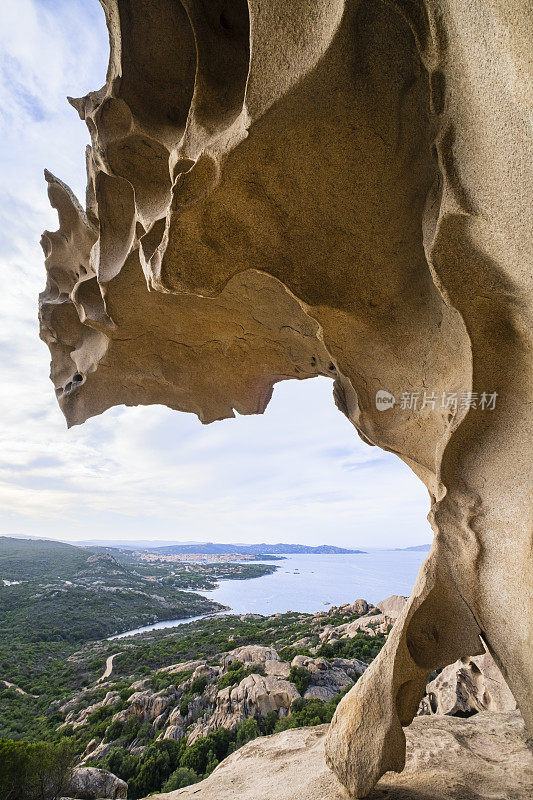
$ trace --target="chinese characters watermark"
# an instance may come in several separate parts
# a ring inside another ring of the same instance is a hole
[[[390,392],[383,390],[378,390],[375,397],[376,408],[380,411],[385,411],[395,406],[404,411],[435,411],[439,409],[452,411],[476,409],[484,411],[495,411],[498,392],[484,392],[466,391],[458,392],[412,391],[403,391],[398,399]]]

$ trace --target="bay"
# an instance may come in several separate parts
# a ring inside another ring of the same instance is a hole
[[[428,552],[413,551],[375,550],[359,554],[329,555],[290,555],[278,563],[279,569],[273,574],[246,581],[231,580],[221,581],[218,589],[201,593],[209,598],[231,607],[235,613],[256,613],[266,615],[291,611],[312,613],[327,609],[328,605],[338,605],[362,598],[374,604],[393,594],[409,596],[412,589],[419,569]]]
[[[275,564],[280,568],[273,574],[247,580],[223,580],[215,590],[201,592],[204,596],[230,607],[231,612],[240,614],[251,613],[266,615],[291,611],[310,613],[326,610],[331,605],[339,605],[362,598],[373,604],[393,594],[408,596],[412,589],[419,569],[428,552],[401,550],[370,550],[364,553],[350,554],[305,554],[289,555]],[[122,638],[153,630],[168,628],[202,619],[209,615],[203,615],[198,617],[164,621],[126,632],[110,638]]]

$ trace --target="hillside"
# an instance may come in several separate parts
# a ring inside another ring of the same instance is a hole
[[[403,548],[393,548],[398,551],[422,552],[428,552],[431,548],[431,543],[425,543],[419,545],[411,546]]]
[[[137,798],[161,789],[176,769],[187,769],[186,783],[194,782],[208,773],[227,755],[253,737],[296,726],[311,726],[330,720],[337,703],[383,646],[391,622],[362,600],[313,614],[291,612],[264,617],[257,615],[231,615],[189,623],[172,630],[155,631],[121,640],[93,642],[55,655],[44,672],[37,660],[10,679],[29,694],[21,694],[13,687],[0,690],[0,738],[54,741],[66,736],[80,761],[109,770],[129,783],[128,797]],[[110,672],[103,681],[104,668],[112,656]]]
[[[82,548],[71,545],[49,540],[22,539],[0,536],[0,580],[18,581],[35,579],[42,580],[67,579],[84,566],[91,553]]]
[[[127,563],[111,554],[50,541],[20,540],[2,537],[0,541],[0,611],[0,646],[7,641],[48,642],[82,642],[98,639],[133,628],[151,624],[164,619],[186,618],[225,609],[221,605],[185,589],[195,588],[199,576],[194,570],[177,572],[164,564],[146,564],[139,560],[130,559]],[[209,588],[216,582],[203,579]]]

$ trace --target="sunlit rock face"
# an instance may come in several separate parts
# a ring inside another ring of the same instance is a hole
[[[396,0],[292,0],[102,0],[110,35],[110,63],[105,87],[72,102],[89,129],[87,206],[83,210],[68,188],[47,172],[50,200],[59,213],[60,231],[42,235],[49,281],[40,299],[41,334],[52,352],[52,377],[60,406],[71,426],[114,405],[159,403],[196,414],[204,422],[264,410],[277,380],[331,375],[335,400],[365,441],[396,453],[424,480],[431,497],[435,543],[384,650],[340,705],[325,745],[328,761],[353,796],[364,796],[385,770],[402,770],[405,754],[404,728],[416,713],[430,671],[483,651],[486,642],[533,730],[530,415],[530,259],[531,136],[529,64],[529,5],[521,0]]]

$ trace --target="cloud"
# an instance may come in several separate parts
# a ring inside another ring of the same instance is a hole
[[[114,409],[68,432],[48,380],[48,349],[38,340],[36,297],[44,285],[43,257],[38,243],[43,228],[56,229],[57,219],[47,201],[42,171],[45,165],[83,197],[85,128],[65,99],[66,95],[79,96],[102,85],[107,65],[108,46],[103,14],[96,0],[4,0],[0,45],[0,161],[0,485],[0,532],[50,536],[71,540],[93,538],[145,538],[234,541],[279,541],[400,546],[429,540],[427,492],[405,465],[389,454],[361,443],[348,421],[334,408],[329,380],[279,383],[264,417],[241,417],[205,427],[194,417],[159,407]]]

